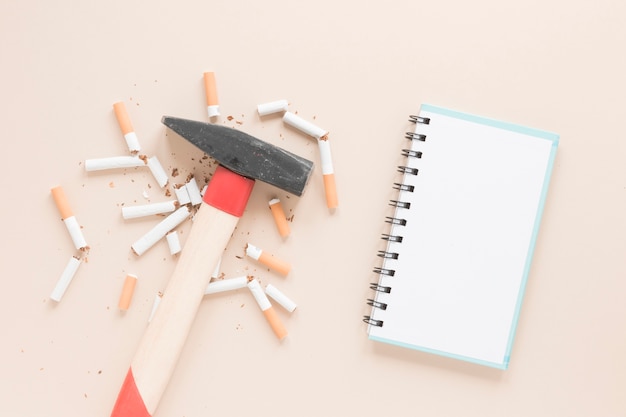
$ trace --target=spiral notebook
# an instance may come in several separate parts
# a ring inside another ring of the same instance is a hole
[[[387,217],[389,233],[383,235],[387,248],[379,253],[378,281],[370,285],[374,296],[367,302],[372,306],[370,315],[365,317],[370,339],[503,369],[507,368],[559,138],[556,134],[425,104],[417,116],[410,116],[416,130],[407,134],[407,147],[402,152],[406,164],[399,167],[403,179],[394,185],[398,197],[390,202],[395,207],[393,217]]]

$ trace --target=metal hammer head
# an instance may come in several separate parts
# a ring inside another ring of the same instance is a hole
[[[270,144],[238,130],[223,126],[167,116],[162,116],[162,123],[193,144],[227,168],[243,176],[269,183],[295,195],[301,196],[311,174],[313,167],[313,162]]]

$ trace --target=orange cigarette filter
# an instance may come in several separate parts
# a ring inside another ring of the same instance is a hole
[[[51,189],[51,192],[56,205],[61,215],[62,219],[66,219],[74,215],[70,207],[63,189],[60,185]]]
[[[278,338],[280,340],[284,339],[288,333],[282,322],[279,318],[276,312],[273,307],[270,307],[263,311],[264,315],[271,327],[273,331]]]
[[[121,130],[124,135],[135,131],[134,130],[125,106],[124,102],[118,102],[113,104],[114,112]]]
[[[291,268],[290,264],[271,255],[266,253],[267,252],[262,252],[258,260],[263,264],[276,271],[282,275],[287,276]]]
[[[338,207],[338,200],[334,173],[330,174],[323,175],[323,180],[325,191],[327,206],[330,210]]]
[[[290,233],[290,227],[287,221],[285,213],[281,203],[279,199],[275,198],[270,201],[269,204],[273,217],[279,233],[282,238],[287,237]]]
[[[125,279],[118,305],[119,309],[125,311],[129,308],[137,281],[137,277],[132,274],[128,274]]]
[[[219,104],[217,92],[216,81],[214,72],[204,72],[204,82],[206,98],[208,114],[210,118],[219,115]]]

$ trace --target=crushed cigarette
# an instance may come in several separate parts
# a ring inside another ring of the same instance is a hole
[[[268,295],[289,312],[291,313],[297,308],[297,304],[290,299],[286,295],[271,284],[268,284],[265,289],[266,294]]]
[[[215,72],[205,72],[203,75],[207,106],[207,110],[209,118],[215,117],[220,115],[219,110],[219,104],[216,85]]]
[[[189,195],[191,204],[195,206],[201,203],[202,201],[202,196],[200,192],[199,188],[195,179],[195,177],[191,177],[187,183],[186,186],[187,191]]]
[[[254,259],[285,276],[290,272],[291,266],[286,262],[281,260],[253,245],[248,243],[246,246],[246,254],[253,259]]]
[[[122,207],[122,217],[125,219],[129,219],[149,216],[154,215],[167,213],[172,212],[178,208],[179,206],[178,202],[174,200],[162,202],[146,204],[135,206],[126,206]]]
[[[119,310],[125,311],[129,308],[137,281],[137,276],[132,274],[127,274],[125,279],[120,297],[118,304]]]
[[[113,157],[99,158],[85,160],[85,171],[96,171],[114,169],[138,167],[145,166],[145,162],[138,156],[117,156]]]
[[[177,231],[173,231],[171,232],[166,234],[166,239],[170,250],[170,254],[173,255],[177,254],[177,253],[181,252],[181,246]]]
[[[49,298],[57,302],[60,302],[64,294],[69,286],[81,263],[80,259],[74,256],[72,256],[66,266],[61,276],[57,282]]]
[[[147,159],[147,165],[150,170],[155,178],[158,184],[162,188],[166,186],[169,180],[168,176],[156,156],[153,156]]]
[[[52,196],[59,211],[76,249],[86,251],[88,247],[80,226],[77,221],[70,207],[66,196],[64,190],[60,185],[51,189]]]
[[[123,135],[127,143],[127,145],[131,154],[135,154],[139,152],[141,148],[138,139],[131,122],[125,106],[124,102],[118,102],[113,104],[114,112]]]
[[[184,221],[188,217],[190,212],[188,206],[183,206],[164,219],[155,226],[148,232],[134,243],[132,244],[131,248],[136,255],[140,256],[144,253],[169,232]]]
[[[275,113],[284,112],[288,110],[288,101],[283,99],[275,101],[261,104],[257,105],[257,109],[259,116],[263,116]]]
[[[283,116],[283,121],[287,124],[318,140],[328,135],[328,131],[325,130],[319,127],[314,124],[307,121],[293,113],[288,111],[286,111]]]
[[[248,276],[242,276],[241,277],[212,281],[208,284],[205,290],[205,294],[211,294],[233,290],[244,288],[248,285]]]
[[[259,281],[255,278],[251,278],[247,284],[256,301],[275,334],[280,340],[284,339],[287,335],[287,332],[266,295],[261,287]]]
[[[182,186],[178,186],[174,187],[175,194],[178,201],[181,205],[187,204],[191,202],[191,199],[186,185],[180,185]]]
[[[279,233],[281,237],[286,238],[290,233],[290,227],[287,220],[284,210],[280,201],[277,197],[269,201],[269,206],[272,214]]]

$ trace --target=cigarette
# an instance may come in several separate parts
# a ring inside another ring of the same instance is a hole
[[[204,72],[204,83],[206,96],[208,116],[211,118],[219,115],[219,104],[216,85],[215,74],[214,72]]]
[[[87,250],[87,244],[82,232],[81,228],[76,219],[70,207],[63,189],[60,185],[51,189],[51,192],[54,200],[73,242],[76,249],[81,250]]]
[[[163,188],[168,182],[168,176],[156,156],[151,156],[153,157],[148,158],[147,163],[148,166],[160,187]]]
[[[151,322],[152,319],[159,305],[163,295],[160,291],[155,297],[152,308],[151,312],[148,319],[148,323]]]
[[[287,335],[287,332],[267,297],[261,288],[260,284],[256,278],[252,278],[247,284],[248,288],[249,288],[275,334],[280,340],[284,339]]]
[[[210,282],[207,286],[205,290],[205,294],[211,294],[233,290],[244,288],[248,285],[248,276],[242,276],[240,277],[227,279],[214,281]]]
[[[132,274],[127,274],[125,279],[120,297],[118,304],[119,310],[125,311],[129,308],[137,281],[137,276]]]
[[[257,105],[257,108],[259,116],[264,116],[270,114],[281,112],[284,112],[288,110],[288,101],[283,99],[275,101],[261,104]]]
[[[113,104],[113,107],[118,123],[126,141],[131,154],[137,154],[140,150],[140,145],[138,139],[131,122],[126,109],[124,102],[118,102]]]
[[[92,159],[87,159],[85,162],[85,171],[96,171],[114,169],[138,167],[145,166],[145,162],[138,156],[116,156],[114,157]]]
[[[333,166],[329,141],[327,136],[318,139],[318,141],[324,185],[327,205],[328,208],[336,208],[338,205],[338,200]]]
[[[186,188],[189,195],[190,201],[193,206],[200,204],[202,201],[202,196],[196,181],[194,177],[192,177],[186,185]]]
[[[122,217],[125,219],[129,219],[149,216],[154,215],[167,213],[172,212],[178,208],[179,204],[175,199],[170,201],[160,202],[141,205],[136,206],[122,207]]]
[[[277,197],[269,201],[269,206],[276,224],[279,233],[282,238],[287,237],[290,233],[290,227],[287,221],[285,213],[281,203]]]
[[[189,215],[189,209],[187,206],[183,206],[165,218],[134,243],[131,246],[134,253],[140,256],[144,253],[169,232],[185,220]]]
[[[74,256],[72,256],[66,266],[61,276],[57,282],[50,296],[51,299],[59,303],[72,280],[77,270],[81,263],[80,259]]]
[[[274,257],[273,255],[269,254],[255,246],[248,243],[246,247],[246,254],[253,259],[257,260],[261,263],[285,276],[290,272],[291,266],[286,262]]]
[[[182,205],[187,204],[191,202],[191,199],[187,189],[186,185],[181,185],[183,186],[175,187],[175,192],[178,202]]]
[[[181,246],[177,231],[173,231],[171,232],[166,234],[166,238],[170,251],[170,255],[174,255],[180,252],[181,250]]]
[[[290,112],[285,112],[283,118],[284,122],[298,129],[317,140],[319,147],[326,198],[327,208],[336,208],[338,205],[336,186],[330,146],[328,139],[328,131],[317,126],[309,122]]]
[[[296,303],[290,299],[283,293],[271,284],[268,284],[265,289],[265,293],[268,295],[278,303],[289,312],[292,313],[297,307]]]
[[[287,111],[283,114],[283,121],[291,126],[296,128],[306,134],[316,139],[320,139],[321,138],[328,135],[328,131],[325,130],[305,120],[291,112]]]

